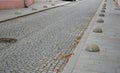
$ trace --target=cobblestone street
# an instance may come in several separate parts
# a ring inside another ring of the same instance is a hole
[[[100,4],[101,0],[82,0],[84,1],[73,2],[72,4],[66,5],[65,6],[49,10],[34,14],[16,19],[1,23],[0,24],[0,38],[12,38],[17,39],[17,42],[13,43],[4,43],[0,42],[0,73],[53,73],[56,67],[59,67],[63,65],[65,60],[63,58],[64,55],[71,53],[74,49],[75,48],[74,46],[75,40],[80,34],[83,30],[87,28],[88,25],[95,13]]]

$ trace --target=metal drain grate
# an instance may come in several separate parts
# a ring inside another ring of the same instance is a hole
[[[0,38],[0,43],[13,43],[17,42],[17,39],[11,38]]]

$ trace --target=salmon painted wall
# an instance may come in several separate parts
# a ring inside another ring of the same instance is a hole
[[[120,6],[120,0],[118,0],[118,6]]]
[[[27,4],[27,6],[29,6],[35,2],[35,0],[26,0]]]
[[[24,6],[24,0],[0,0],[0,9],[8,9],[19,8],[23,8]],[[32,5],[30,4],[34,3],[34,0],[26,0],[27,6]]]

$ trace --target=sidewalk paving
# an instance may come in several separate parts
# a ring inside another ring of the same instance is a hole
[[[0,10],[0,22],[2,22],[13,19],[24,16],[32,14],[43,11],[54,8],[61,6],[63,6],[67,4],[68,4],[72,3],[68,1],[63,1],[49,2],[42,2],[38,1],[34,3],[34,4],[27,8],[14,9],[6,10]]]
[[[91,22],[88,28],[85,32],[84,35],[76,49],[75,48],[74,54],[70,59],[65,68],[63,72],[64,73],[120,73],[120,19],[120,10],[116,10],[116,7],[114,2],[112,1],[114,0],[108,0],[105,2],[106,0],[103,0],[103,1],[94,17]],[[105,14],[105,16],[101,17],[98,15],[102,13],[103,14]],[[102,5],[106,3],[107,5],[106,10],[105,7]],[[105,13],[100,11],[103,9],[102,8],[105,10]],[[97,30],[93,32],[93,31],[96,27],[97,29]],[[103,22],[102,20],[103,18]],[[102,32],[101,30],[102,28]],[[91,52],[92,50],[93,52]],[[93,50],[94,48],[94,51]]]

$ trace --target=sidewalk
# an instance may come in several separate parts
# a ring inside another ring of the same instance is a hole
[[[120,10],[116,10],[116,7],[114,2],[112,1],[114,0],[108,0],[105,2],[106,0],[103,0],[103,1],[96,14],[95,15],[88,28],[85,32],[84,35],[76,49],[75,48],[74,54],[70,59],[65,68],[63,72],[64,73],[120,73]],[[102,9],[106,11],[105,12],[103,11],[101,12]],[[103,15],[98,15],[101,14]],[[104,3],[104,7],[103,5]],[[106,3],[106,7],[105,5]]]
[[[68,4],[72,3],[67,1],[63,1],[49,2],[43,2],[37,1],[36,3],[32,5],[28,8],[15,9],[5,10],[0,10],[0,22],[2,22],[13,19],[21,17],[32,14],[43,11],[54,8],[61,6],[63,6],[67,4]]]

